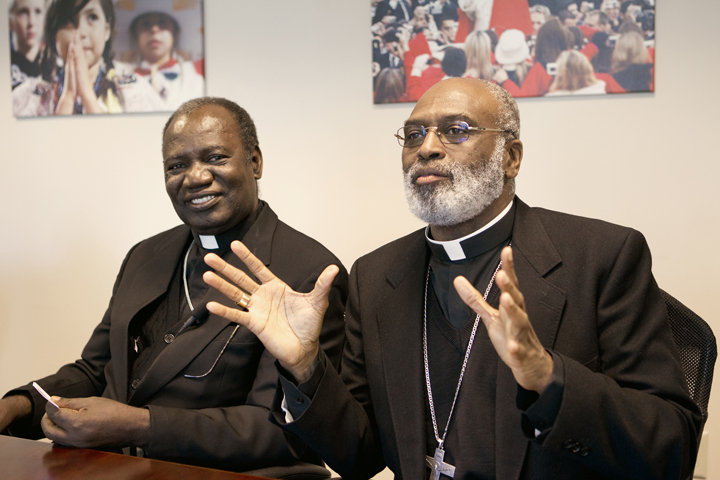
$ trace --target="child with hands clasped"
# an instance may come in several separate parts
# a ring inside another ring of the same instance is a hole
[[[67,23],[58,30],[55,39],[56,50],[63,59],[63,74],[60,85],[60,93],[54,114],[71,114],[78,110],[83,113],[105,113],[108,109],[102,107],[97,96],[108,62],[103,62],[103,53],[109,43],[111,35],[111,29],[98,0],[91,0],[76,14],[74,23]]]
[[[76,113],[122,113],[122,107],[116,91],[111,53],[111,42],[115,20],[113,0],[52,0],[47,11],[45,30],[46,49],[43,56],[41,77],[28,79],[13,91],[13,113],[18,116],[66,115]]]

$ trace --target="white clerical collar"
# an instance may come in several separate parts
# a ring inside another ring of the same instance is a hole
[[[219,246],[216,237],[213,235],[198,235],[200,241],[203,248],[207,250],[215,250],[219,248]]]
[[[506,216],[513,206],[514,200],[506,206],[504,210],[489,222],[479,229],[463,237],[448,241],[437,241],[430,238],[430,225],[427,226],[425,232],[426,240],[430,243],[442,247],[450,260],[453,261],[464,260],[468,257],[461,243],[487,230],[497,223]]]

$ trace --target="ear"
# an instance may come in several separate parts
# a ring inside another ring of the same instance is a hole
[[[503,169],[504,169],[506,178],[510,179],[514,179],[519,173],[520,168],[523,156],[523,143],[519,140],[515,139],[507,143],[505,147],[505,153],[503,163]]]
[[[256,146],[250,161],[251,162],[254,175],[255,180],[262,178],[263,164],[263,160],[262,153],[259,147],[260,146]]]

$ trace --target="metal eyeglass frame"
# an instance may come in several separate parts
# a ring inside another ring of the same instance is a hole
[[[453,145],[463,143],[469,139],[470,132],[475,131],[501,132],[516,135],[512,130],[481,127],[473,127],[462,121],[453,121],[449,122],[445,122],[433,127],[426,127],[422,125],[407,125],[400,128],[394,136],[396,137],[401,147],[406,148],[413,148],[421,146],[429,132],[434,131],[438,137],[440,142],[447,145]],[[445,133],[440,132],[439,129],[442,126],[450,126],[452,125],[456,125],[461,128],[466,129],[468,134],[466,138],[458,142],[447,141],[445,137]],[[422,141],[416,145],[405,145],[405,139],[401,134],[407,126],[421,127],[423,134]]]

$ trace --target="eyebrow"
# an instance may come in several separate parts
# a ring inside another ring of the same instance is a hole
[[[475,123],[476,122],[466,115],[464,114],[452,114],[441,117],[437,123],[438,124],[455,121],[463,121],[469,124]],[[419,119],[411,119],[406,120],[404,126],[413,125],[420,125],[427,126],[426,123],[433,123],[421,118]]]
[[[197,151],[193,151],[189,153],[181,152],[175,155],[171,155],[163,159],[164,163],[180,159],[184,159],[190,157],[200,156],[203,157],[211,153],[217,152],[228,153],[228,148],[222,145],[210,145],[203,148]]]
[[[86,5],[78,14],[82,13],[86,14],[93,13],[98,13],[98,11],[102,11],[102,8],[99,7],[94,5]]]

